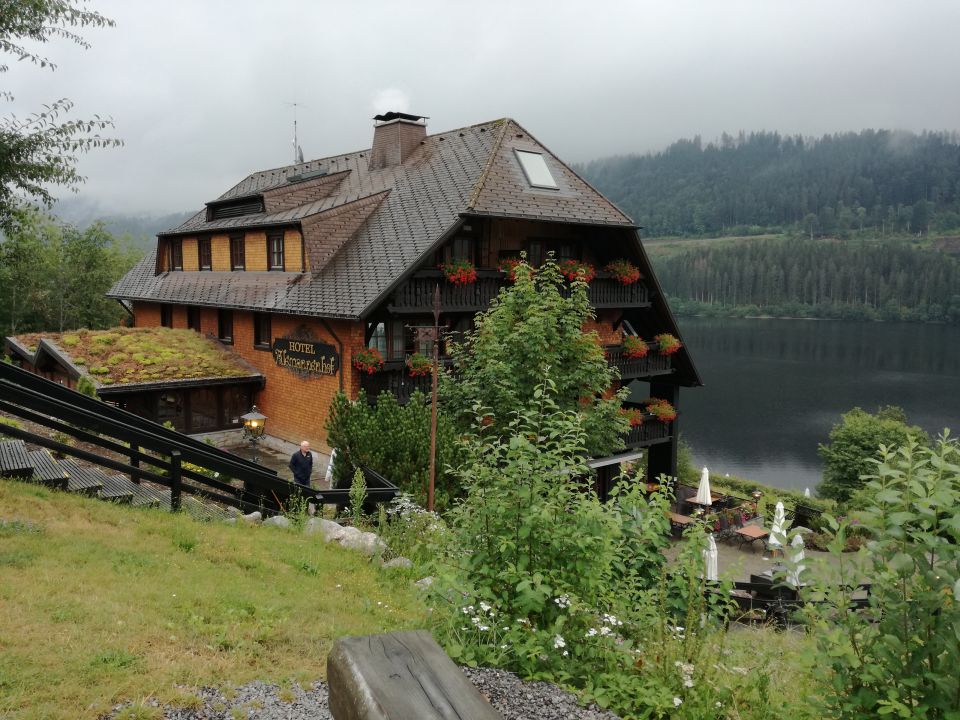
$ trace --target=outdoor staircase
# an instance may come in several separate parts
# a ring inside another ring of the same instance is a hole
[[[171,490],[144,482],[136,483],[123,475],[108,475],[96,468],[71,459],[56,459],[46,449],[30,450],[22,439],[0,440],[0,477],[32,482],[51,488],[102,500],[131,505],[137,507],[170,508]],[[229,512],[218,506],[191,496],[185,496],[181,507],[189,515],[200,520],[226,519],[231,516]]]

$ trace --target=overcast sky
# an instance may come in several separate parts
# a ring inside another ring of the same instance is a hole
[[[418,0],[260,1],[92,0],[91,7],[116,20],[116,28],[84,32],[93,47],[88,51],[59,40],[48,43],[42,51],[59,65],[56,73],[16,62],[0,80],[17,98],[0,109],[23,115],[63,96],[74,100],[76,118],[97,113],[113,117],[123,149],[98,151],[83,160],[80,170],[89,178],[80,195],[112,213],[168,212],[199,208],[251,172],[292,162],[293,102],[298,103],[299,139],[307,160],[370,146],[373,113],[399,109],[428,116],[431,133],[511,115],[566,161],[578,162],[608,155],[660,150],[677,138],[699,134],[707,141],[726,131],[774,130],[811,135],[866,128],[956,130],[960,124],[960,1],[796,0],[607,1],[422,1]]]

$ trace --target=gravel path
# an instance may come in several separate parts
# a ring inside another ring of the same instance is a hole
[[[326,684],[318,681],[308,691],[296,686],[292,689],[282,689],[277,686],[256,682],[236,688],[228,697],[218,690],[211,688],[204,688],[198,692],[198,705],[190,709],[163,707],[163,719],[168,720],[238,720],[242,718],[253,720],[332,720],[328,705],[328,690]],[[524,682],[511,673],[493,669],[463,669],[478,689],[507,720],[618,720],[617,716],[594,707],[585,709],[578,704],[575,696],[545,682]],[[100,720],[115,719],[126,706],[120,705]]]

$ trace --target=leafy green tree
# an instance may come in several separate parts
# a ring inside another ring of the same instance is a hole
[[[125,314],[116,302],[105,297],[107,291],[143,254],[125,242],[118,242],[97,223],[82,232],[71,226],[62,225],[30,207],[19,207],[13,211],[8,232],[0,235],[0,325],[6,334],[39,331],[59,331],[83,327],[104,328],[116,325]]]
[[[492,435],[504,435],[517,410],[528,406],[536,389],[546,377],[552,377],[556,386],[556,401],[561,410],[582,413],[584,420],[587,452],[594,456],[606,455],[624,446],[621,436],[629,427],[619,411],[625,392],[610,393],[616,376],[607,361],[596,333],[583,331],[584,324],[595,316],[587,295],[587,284],[576,280],[568,287],[555,262],[550,258],[534,275],[525,263],[517,267],[515,285],[502,291],[486,312],[477,315],[475,330],[467,334],[464,343],[451,343],[451,354],[454,359],[454,375],[444,377],[441,389],[445,406],[461,430],[466,433],[479,413]]]
[[[816,603],[807,608],[817,621],[816,655],[811,664],[823,680],[823,716],[848,720],[866,720],[884,716],[938,720],[960,717],[960,687],[957,680],[960,652],[960,445],[946,433],[930,448],[910,437],[897,448],[886,448],[877,459],[863,458],[871,467],[863,506],[853,515],[858,533],[869,538],[858,559],[862,564],[853,567],[842,551],[852,524],[828,518],[834,538],[830,545],[833,562],[823,564],[806,591]],[[851,589],[864,576],[872,582],[868,608],[851,609]]]
[[[49,205],[52,201],[50,186],[73,187],[84,180],[76,169],[77,155],[95,148],[121,145],[120,140],[102,137],[98,133],[113,126],[112,121],[98,116],[90,120],[62,119],[72,108],[71,101],[64,98],[53,102],[40,111],[21,119],[12,115],[0,118],[0,229],[9,230],[13,219],[13,209],[29,197]],[[59,37],[87,48],[88,44],[74,29],[113,26],[113,20],[65,0],[0,0],[0,54],[55,71],[56,66],[31,48]],[[9,71],[9,64],[0,61],[0,74]],[[14,98],[9,92],[0,92],[0,97],[9,101]]]
[[[828,443],[819,445],[818,451],[824,463],[823,480],[818,489],[818,494],[842,503],[848,501],[855,492],[866,484],[864,477],[874,469],[874,462],[882,446],[890,448],[906,444],[913,439],[925,444],[930,440],[920,427],[907,425],[906,415],[900,407],[886,406],[873,415],[857,407],[842,415],[842,421],[831,429]]]

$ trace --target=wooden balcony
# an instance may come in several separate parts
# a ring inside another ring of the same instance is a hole
[[[419,271],[399,287],[392,296],[387,310],[395,314],[420,314],[432,312],[435,288],[439,285],[442,312],[477,312],[486,309],[507,282],[505,274],[496,270],[478,269],[476,282],[465,285],[454,285],[448,282],[439,270]],[[640,282],[629,285],[623,285],[610,277],[608,273],[602,272],[589,285],[588,296],[594,308],[637,308],[650,306],[648,288]]]
[[[624,441],[627,448],[634,448],[643,447],[670,441],[673,423],[664,423],[660,421],[652,414],[645,414],[643,424],[631,427],[629,431],[624,437]]]
[[[431,375],[411,377],[404,361],[392,361],[384,364],[381,370],[371,375],[367,374],[361,374],[361,387],[366,393],[368,401],[373,405],[382,392],[388,391],[394,394],[401,405],[406,404],[414,392],[419,390],[428,396],[431,392],[432,386],[432,379]]]
[[[476,282],[464,285],[455,285],[448,282],[440,271],[420,271],[399,287],[392,297],[387,310],[396,314],[415,313],[419,314],[432,312],[435,289],[439,285],[440,293],[441,307],[444,312],[476,312],[486,309],[497,295],[505,280],[503,272],[489,270],[478,270]]]
[[[625,381],[636,379],[668,374],[673,372],[671,356],[659,353],[654,342],[648,344],[648,354],[642,358],[625,357],[622,345],[605,347],[605,352],[609,364],[619,371],[621,379]]]
[[[624,285],[614,279],[606,272],[598,272],[596,277],[589,283],[588,296],[590,301],[594,308],[631,308],[648,307],[650,303],[648,289],[641,281],[628,285]]]

